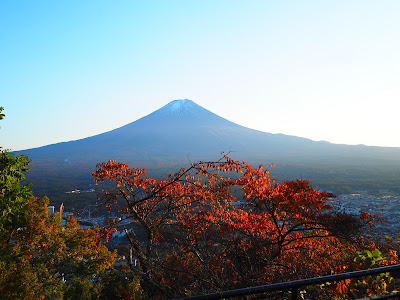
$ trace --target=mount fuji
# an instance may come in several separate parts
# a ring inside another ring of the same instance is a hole
[[[247,162],[268,165],[274,161],[277,166],[274,172],[282,179],[305,177],[318,185],[332,178],[340,179],[340,185],[355,186],[368,174],[368,178],[376,180],[382,179],[382,174],[400,179],[400,148],[339,145],[326,142],[316,142],[309,139],[292,136],[262,132],[241,126],[213,113],[190,100],[175,100],[148,115],[117,129],[80,140],[65,142],[17,152],[25,154],[33,161],[27,177],[41,192],[46,193],[46,186],[57,185],[57,180],[73,182],[78,186],[79,182],[90,180],[90,175],[95,169],[95,164],[112,159],[124,162],[136,167],[145,167],[151,170],[176,166],[186,166],[191,161],[211,159],[218,159],[221,151],[229,152],[232,158]],[[321,184],[325,187],[336,189],[330,184]],[[378,188],[386,187],[383,183]]]
[[[236,155],[245,158],[274,153],[291,153],[294,146],[304,148],[310,147],[316,143],[307,139],[289,136],[270,134],[250,129],[231,122],[211,112],[190,100],[175,100],[154,112],[136,121],[114,130],[94,136],[79,140],[55,144],[23,151],[34,161],[68,159],[69,162],[77,161],[98,162],[112,158],[118,160],[141,164],[145,162],[152,165],[165,160],[179,162],[187,162],[188,156],[192,159],[217,158],[221,151],[231,151]]]

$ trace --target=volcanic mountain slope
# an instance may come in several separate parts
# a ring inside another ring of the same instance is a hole
[[[111,158],[139,163],[172,158],[178,162],[186,160],[187,155],[193,156],[197,159],[218,156],[221,151],[233,151],[234,155],[243,159],[265,159],[298,157],[309,158],[326,158],[330,156],[343,158],[347,156],[360,158],[374,155],[378,158],[386,158],[392,154],[400,154],[400,149],[359,146],[352,146],[332,144],[325,142],[315,142],[308,139],[280,134],[272,134],[250,129],[231,122],[207,110],[190,100],[185,99],[173,101],[156,111],[136,121],[114,130],[98,135],[75,141],[60,143],[23,151],[34,160],[41,159],[67,159],[71,161],[102,161]]]
[[[38,176],[51,175],[53,179],[69,180],[75,178],[89,178],[97,163],[113,159],[135,166],[153,169],[175,165],[188,165],[188,156],[191,161],[210,159],[218,159],[221,151],[231,151],[231,156],[235,159],[264,164],[277,163],[277,174],[286,178],[294,176],[320,177],[318,173],[340,174],[355,170],[360,173],[375,171],[383,172],[387,170],[391,175],[400,177],[400,148],[393,148],[339,145],[326,142],[316,142],[308,139],[280,134],[267,133],[247,128],[229,121],[209,111],[190,100],[174,100],[156,111],[138,120],[117,129],[98,135],[79,140],[55,144],[19,152],[28,155],[33,161],[31,174],[27,177],[35,183]],[[381,176],[376,172],[370,176]],[[289,175],[290,171],[296,174]]]
[[[226,151],[230,149],[234,151],[252,154],[253,149],[260,153],[268,149],[255,149],[266,142],[276,149],[281,148],[280,145],[293,142],[302,143],[309,143],[309,140],[285,136],[283,140],[280,137],[246,128],[229,121],[209,111],[189,100],[175,100],[158,110],[136,121],[115,130],[84,139],[51,145],[39,148],[23,151],[34,159],[67,158],[71,161],[82,160],[89,161],[93,160],[97,161],[112,158],[134,162],[151,162],[157,159],[170,158],[181,161],[188,155],[198,154],[203,157],[209,155],[218,156],[221,151]]]

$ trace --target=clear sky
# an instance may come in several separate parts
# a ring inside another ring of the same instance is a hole
[[[337,0],[333,1],[248,0],[112,1],[44,1],[0,0],[0,105],[5,107],[6,118],[0,122],[0,147],[18,150],[87,137],[122,126],[150,113],[175,99],[188,98],[217,114],[241,125],[266,132],[281,133],[337,143],[400,147],[400,1]]]

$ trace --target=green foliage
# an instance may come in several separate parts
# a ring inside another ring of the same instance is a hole
[[[373,252],[366,250],[362,252],[357,252],[357,256],[354,258],[354,262],[359,265],[361,265],[368,269],[374,267],[382,262],[384,259],[381,254],[381,252],[377,249],[376,248]]]
[[[81,278],[75,277],[72,281],[70,285],[68,286],[64,295],[64,299],[67,300],[90,300],[95,299],[92,295],[98,294],[94,287],[87,278]]]
[[[137,300],[144,299],[139,283],[138,279],[133,276],[130,271],[124,269],[119,271],[113,268],[95,277],[85,278],[75,276],[65,288],[65,292],[62,299],[69,300],[86,300],[103,299],[101,300],[133,299]]]
[[[128,267],[126,267],[119,271],[112,269],[102,275],[99,281],[99,285],[100,293],[99,292],[100,299],[108,300],[119,299],[136,299],[134,300],[144,299],[143,293],[139,283],[139,279],[134,275]]]
[[[31,161],[24,155],[18,155],[16,156],[12,153],[0,149],[0,242],[4,242],[9,239],[14,231],[18,229],[19,226],[23,221],[26,216],[26,206],[28,201],[27,199],[32,195],[30,189],[32,185],[22,185],[21,182],[25,177],[24,172],[29,170],[28,165]],[[0,120],[4,118],[5,115],[1,113],[4,108],[0,106]]]
[[[392,275],[388,272],[384,273],[381,273],[377,275],[371,275],[360,278],[345,280],[344,285],[346,288],[347,297],[351,299],[358,299],[367,296],[369,297],[377,295],[387,294],[393,292],[397,292],[396,287],[396,281]],[[353,269],[358,270],[380,267],[391,262],[391,257],[383,257],[381,252],[376,248],[372,253],[370,250],[358,251],[356,256],[353,261],[354,261]]]
[[[29,198],[32,194],[30,190],[31,185],[22,185],[21,182],[25,177],[24,172],[29,170],[28,165],[30,161],[26,156],[22,155],[15,156],[14,154],[6,151],[1,151],[0,154],[0,229],[0,241],[2,241],[10,236],[8,235],[17,229],[27,216],[26,211],[26,206]]]

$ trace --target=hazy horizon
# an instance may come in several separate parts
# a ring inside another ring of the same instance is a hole
[[[65,141],[54,143],[43,145],[36,147],[24,149],[14,150],[15,151],[22,151],[32,149],[34,149],[46,146],[60,143],[71,142],[92,137],[99,135],[103,133],[110,132],[123,127],[126,125],[133,123],[148,116],[154,112],[151,112],[151,113],[141,117],[140,118],[129,123],[116,128],[114,128],[108,131],[85,137],[77,139]],[[163,111],[161,110],[169,106],[169,111],[168,113],[171,118],[173,118],[177,117],[172,110],[176,110],[174,109],[180,110],[179,105],[173,104],[173,102],[180,101],[184,101],[188,100],[193,102],[197,104],[196,102],[190,99],[176,99],[178,100],[173,100],[165,105],[156,110],[157,111]],[[254,129],[255,128],[250,128],[237,123],[235,124],[239,125],[244,128]],[[218,116],[225,119],[224,116]],[[329,141],[322,140],[321,141],[327,142]],[[136,133],[137,132],[132,132],[132,134]],[[286,135],[289,136],[294,136],[292,135]],[[375,147],[380,147],[378,146],[372,146]],[[176,106],[174,107],[172,109],[172,106]],[[202,107],[206,109],[208,108],[204,107]],[[330,144],[334,144],[336,143],[332,143]],[[339,144],[341,143],[337,143],[335,144]]]
[[[400,50],[398,13],[400,6],[399,1],[336,1],[331,3],[316,1],[221,1],[194,2],[160,1],[111,3],[106,1],[33,2],[25,1],[0,3],[0,18],[2,46],[0,50],[0,85],[1,95],[0,106],[4,106],[6,117],[0,124],[0,146],[14,151],[85,138],[123,126],[149,114],[173,100],[187,98],[216,114],[240,125],[265,132],[285,134],[342,144],[400,147],[398,128],[400,60]]]

